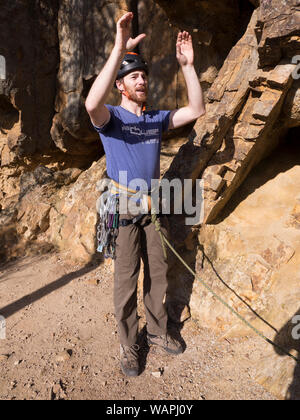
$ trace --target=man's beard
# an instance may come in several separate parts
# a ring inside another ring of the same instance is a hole
[[[129,98],[135,102],[138,103],[145,103],[147,99],[147,96],[148,92],[147,87],[140,88],[136,89],[130,88],[128,87],[124,84],[126,90],[129,95]],[[137,89],[138,90],[141,89],[140,93],[137,93]]]

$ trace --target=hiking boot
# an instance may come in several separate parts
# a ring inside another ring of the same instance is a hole
[[[139,370],[138,356],[138,352],[140,347],[136,344],[131,346],[120,345],[120,358],[121,368],[123,372],[126,376],[130,376],[133,377],[138,376]]]
[[[173,338],[169,335],[168,334],[159,336],[153,335],[152,335],[148,333],[147,336],[147,340],[149,345],[157,345],[162,348],[166,351],[171,354],[176,355],[183,353],[183,349],[180,343]]]

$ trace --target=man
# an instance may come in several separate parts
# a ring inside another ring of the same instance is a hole
[[[107,171],[110,178],[126,187],[131,180],[137,178],[145,180],[146,185],[151,188],[151,179],[158,179],[160,175],[159,164],[162,131],[182,126],[195,120],[206,112],[201,87],[193,64],[194,56],[191,36],[186,32],[179,32],[176,47],[176,55],[185,79],[188,95],[188,105],[173,111],[145,111],[148,89],[148,69],[146,63],[136,53],[130,53],[146,35],[141,34],[135,38],[131,38],[131,25],[133,14],[129,11],[117,21],[117,30],[115,44],[110,56],[103,69],[95,81],[86,100],[86,107],[95,128],[99,133],[104,146],[107,162]],[[147,324],[147,335],[149,344],[160,346],[173,355],[183,352],[181,345],[167,334],[167,314],[163,302],[167,287],[167,267],[159,235],[147,214],[137,223],[132,222],[132,215],[126,213],[125,218],[129,222],[120,225],[116,245],[114,296],[115,312],[120,339],[121,368],[126,376],[137,376],[139,371],[137,338],[138,330],[137,305],[137,283],[140,267],[141,256],[144,263],[144,301]],[[108,96],[115,83],[122,96],[120,107],[114,107],[105,104]],[[162,232],[167,236],[166,218],[161,218]],[[127,174],[127,182],[122,184],[119,176],[122,171]]]

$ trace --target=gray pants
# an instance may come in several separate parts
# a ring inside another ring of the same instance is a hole
[[[121,344],[128,346],[135,344],[137,340],[138,330],[137,305],[137,283],[139,275],[141,258],[144,264],[144,282],[143,293],[145,312],[147,324],[147,330],[150,334],[161,335],[167,333],[167,313],[163,302],[167,288],[167,275],[168,265],[164,258],[162,245],[159,233],[155,230],[155,226],[151,221],[151,215],[146,215],[136,224],[131,224],[124,227],[120,225],[119,234],[116,243],[116,252],[114,282],[114,296],[115,314],[118,325],[119,336]],[[167,237],[168,227],[168,221],[166,216],[160,217],[162,231]],[[123,215],[119,218],[131,219],[133,216]]]

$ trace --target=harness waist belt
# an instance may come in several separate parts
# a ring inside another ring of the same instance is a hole
[[[122,191],[127,193],[126,194],[129,198],[134,197],[134,195],[139,193],[139,191],[134,190],[130,189],[123,185],[116,182],[117,181],[111,180],[114,188],[110,191],[114,194],[122,194]],[[145,193],[141,193],[141,197],[138,199],[143,202],[143,206],[145,209],[146,205],[149,213],[151,209],[151,196]]]

